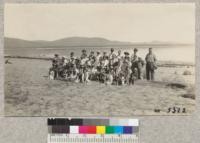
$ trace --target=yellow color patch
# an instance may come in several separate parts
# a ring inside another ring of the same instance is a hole
[[[97,126],[96,129],[96,133],[99,134],[105,134],[105,126]]]

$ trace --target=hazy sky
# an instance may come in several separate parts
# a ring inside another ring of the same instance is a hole
[[[5,36],[30,40],[53,40],[73,36],[96,37],[102,37],[112,40],[136,42],[165,41],[171,41],[187,43],[194,43],[195,37],[195,5],[191,3],[189,4],[178,3],[170,4],[113,4],[85,4],[80,4],[5,4],[5,15],[4,19],[5,21],[4,28]]]

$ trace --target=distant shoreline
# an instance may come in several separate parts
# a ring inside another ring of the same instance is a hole
[[[179,67],[190,66],[194,67],[195,65],[195,64],[187,62],[183,62],[171,61],[158,61],[158,63],[157,63],[159,67]],[[21,59],[25,59],[40,60],[46,60],[48,61],[52,59],[53,58],[47,57],[34,57],[20,56],[4,56],[4,58],[12,58]]]
[[[158,47],[163,46],[161,47],[166,46],[166,47],[170,46],[174,47],[175,46],[196,46],[193,44],[186,44],[182,43],[184,44],[179,43],[181,44],[177,44],[169,43],[170,44],[164,43],[138,43],[138,44],[136,43],[134,44],[114,45],[57,45],[49,46],[51,45],[45,46],[26,47],[22,47],[14,46],[15,47],[4,46],[5,49],[14,48],[35,48],[46,49],[54,47],[54,48],[52,49],[56,49],[55,47],[59,48],[60,47],[61,47],[64,49],[68,48],[69,47],[83,47],[83,48],[87,47],[91,48],[92,47],[115,47],[113,48],[118,47],[134,47],[132,46],[136,47],[134,46],[145,47],[151,47],[153,46]],[[66,47],[67,48],[64,48],[62,47]]]
[[[33,41],[21,39],[8,37],[4,37],[4,47],[5,49],[10,47],[11,48],[40,48],[59,47],[103,47],[125,47],[144,46],[157,46],[155,47],[164,46],[192,46],[195,44],[193,43],[173,42],[167,41],[169,42],[164,41],[160,41],[140,42],[134,42],[111,40],[105,38],[99,37],[68,37],[60,39],[52,40],[54,41],[36,40]]]

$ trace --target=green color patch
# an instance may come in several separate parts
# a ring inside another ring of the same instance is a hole
[[[112,134],[116,131],[114,131],[114,127],[112,126],[106,126],[106,134]]]

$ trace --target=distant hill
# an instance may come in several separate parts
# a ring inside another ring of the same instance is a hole
[[[71,46],[78,47],[82,46],[85,47],[90,47],[95,46],[93,47],[108,46],[123,46],[142,45],[181,45],[177,43],[157,42],[159,41],[147,43],[135,43],[127,42],[113,41],[103,38],[96,37],[92,38],[84,37],[73,37],[65,38],[53,41],[44,41],[40,40],[36,41],[31,41],[19,39],[13,38],[9,38],[5,37],[4,40],[4,42],[5,48],[10,47],[10,48],[14,47],[27,48],[36,47],[34,48],[51,47],[73,47]]]
[[[72,37],[68,38],[65,38],[53,41],[31,41],[18,39],[12,38],[4,38],[4,43],[5,47],[19,47],[23,48],[34,47],[65,47],[77,46],[75,47],[84,46],[104,46],[115,46],[126,45],[130,45],[133,43],[127,42],[112,41],[102,38],[94,38],[76,37]]]

